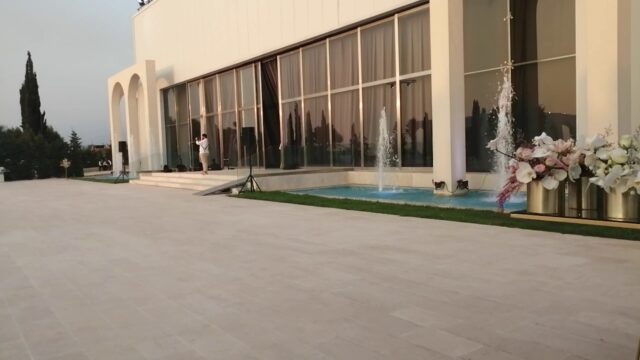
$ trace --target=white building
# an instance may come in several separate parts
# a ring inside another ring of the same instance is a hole
[[[457,180],[470,179],[472,187],[481,187],[479,176],[491,170],[491,156],[484,147],[494,133],[496,94],[504,69],[512,78],[516,97],[512,106],[517,136],[528,139],[544,131],[555,137],[583,139],[610,126],[615,137],[640,126],[640,1],[629,0],[313,0],[154,0],[133,16],[136,64],[108,79],[112,144],[126,139],[132,171],[160,170],[163,166],[197,168],[197,157],[191,143],[194,137],[207,132],[211,143],[211,167],[247,165],[241,135],[242,127],[255,127],[258,166],[269,168],[324,167],[366,168],[375,165],[379,113],[384,106],[393,139],[393,152],[402,171],[422,171],[454,188]]]

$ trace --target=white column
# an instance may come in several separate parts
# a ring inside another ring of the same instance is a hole
[[[163,123],[160,114],[160,93],[157,87],[157,83],[155,67],[155,61],[147,59],[144,63],[144,72],[145,106],[148,128],[147,132],[149,144],[149,164],[150,168],[145,170],[160,170],[164,164],[164,150]]]
[[[632,131],[640,127],[640,1],[634,0],[631,3],[630,17],[631,25],[631,31],[630,42],[631,50],[630,54],[631,58],[630,62],[631,66],[631,127]]]
[[[436,193],[446,195],[456,192],[457,180],[466,180],[465,125],[464,102],[464,62],[463,31],[463,5],[462,0],[433,0],[430,2],[432,85],[433,122],[433,154],[434,158],[433,173],[434,181],[444,181],[449,191],[436,191]]]
[[[638,87],[638,65],[637,44],[638,40],[637,25],[638,20],[637,15],[639,5],[636,0],[610,0],[605,3],[599,0],[576,0],[576,57],[577,101],[577,139],[579,143],[587,137],[603,132],[605,128],[610,127],[614,139],[620,135],[632,131],[632,111],[637,112],[637,106],[632,104],[632,88]],[[636,17],[632,17],[635,11]]]

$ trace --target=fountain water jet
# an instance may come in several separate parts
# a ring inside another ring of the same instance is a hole
[[[509,163],[510,159],[503,154],[513,154],[514,150],[513,133],[512,101],[514,94],[511,79],[511,69],[508,67],[502,69],[503,75],[502,83],[499,87],[498,100],[498,121],[496,131],[496,148],[498,151],[494,153],[494,167],[493,172],[498,175],[498,191],[505,184],[509,176]]]
[[[378,121],[379,123],[377,149],[376,160],[378,183],[378,191],[381,192],[384,190],[384,186],[385,168],[389,168],[393,159],[392,138],[389,134],[387,126],[387,122],[386,107],[383,107],[380,113]]]

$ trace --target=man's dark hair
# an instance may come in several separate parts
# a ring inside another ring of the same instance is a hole
[[[207,134],[202,134],[202,137],[207,138]]]

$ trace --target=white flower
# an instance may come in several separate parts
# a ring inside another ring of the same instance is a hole
[[[609,150],[605,148],[601,148],[597,150],[596,155],[600,160],[607,161],[609,158],[610,157]]]
[[[591,148],[592,149],[596,149],[606,145],[606,140],[604,136],[599,134],[585,140],[587,147]]]
[[[627,149],[631,147],[633,143],[633,139],[631,135],[624,135],[620,137],[619,142],[620,147]]]
[[[570,165],[568,169],[568,175],[571,180],[574,181],[579,178],[582,172],[581,166],[577,163],[574,163]]]
[[[544,132],[541,135],[534,137],[533,142],[533,144],[537,146],[544,145],[550,145],[553,143],[553,139],[550,137]]]
[[[493,151],[496,151],[498,146],[498,139],[492,139],[494,140],[490,140],[486,147],[487,148]]]
[[[526,184],[532,181],[536,176],[536,174],[532,167],[531,167],[529,163],[525,162],[519,162],[518,164],[518,168],[516,172],[516,176],[517,180],[521,183]]]
[[[553,153],[548,149],[544,147],[539,147],[539,146],[535,148],[531,156],[534,158],[541,158],[549,156]]]
[[[629,156],[626,150],[619,148],[617,148],[610,152],[611,153],[609,155],[612,161],[618,164],[624,164],[628,162]]]
[[[602,187],[606,192],[610,192],[611,188],[614,187],[619,180],[624,170],[623,170],[622,166],[618,165],[614,165],[611,169],[607,175],[602,179]]]
[[[591,168],[591,167],[595,166],[596,162],[598,159],[595,154],[591,153],[592,154],[586,154],[585,156],[584,163],[586,166]]]

